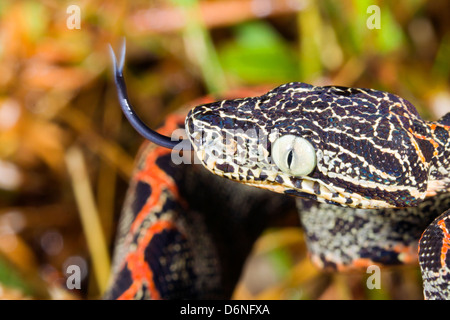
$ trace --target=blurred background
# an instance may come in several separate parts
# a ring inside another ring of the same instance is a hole
[[[437,119],[450,110],[450,2],[415,0],[393,1],[227,0],[91,1],[33,0],[15,1],[1,0],[0,5],[0,299],[98,299],[106,286],[117,221],[133,166],[134,157],[142,140],[124,120],[117,103],[108,48],[109,43],[118,51],[123,37],[127,40],[126,78],[130,96],[142,118],[152,127],[161,124],[167,114],[204,95],[219,97],[235,89],[241,92],[253,87],[271,88],[290,81],[372,88],[391,92],[410,100],[426,119]],[[367,273],[329,274],[315,269],[307,258],[302,232],[298,227],[268,230],[258,241],[234,295],[234,299],[422,299],[420,273],[417,265],[383,269],[381,290],[367,290]],[[79,265],[80,289],[67,289],[68,265]]]

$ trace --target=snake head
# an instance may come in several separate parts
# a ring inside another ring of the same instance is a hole
[[[428,174],[435,149],[429,138],[429,126],[420,117],[411,103],[395,95],[375,90],[338,87],[322,87],[299,83],[290,83],[281,86],[261,96],[232,100],[226,100],[195,107],[187,116],[185,126],[189,138],[196,154],[206,168],[218,175],[253,186],[323,202],[359,208],[386,208],[415,206],[425,198],[427,192]]]

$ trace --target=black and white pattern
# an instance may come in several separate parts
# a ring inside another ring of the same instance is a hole
[[[259,97],[223,101],[196,107],[191,111],[186,119],[186,130],[197,154],[207,168],[216,174],[256,186],[324,202],[360,208],[394,208],[416,206],[429,194],[447,192],[450,187],[448,160],[442,160],[443,154],[449,154],[448,131],[436,133],[436,123],[429,123],[421,119],[413,105],[407,101],[392,94],[375,90],[334,87],[318,87],[302,83],[291,83],[281,86]],[[316,149],[317,163],[316,169],[310,175],[297,177],[286,175],[271,161],[271,145],[278,136],[287,134],[299,136],[309,141]]]

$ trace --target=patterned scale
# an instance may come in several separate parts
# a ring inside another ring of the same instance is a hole
[[[439,300],[450,300],[450,210],[448,210],[433,221],[423,234],[419,242],[420,250],[419,260],[422,271],[422,275],[424,283],[424,295],[426,299]]]
[[[418,255],[418,240],[425,229],[441,212],[450,207],[450,198],[446,195],[442,195],[427,199],[416,207],[400,209],[355,209],[335,206],[327,204],[306,203],[302,200],[297,201],[302,224],[305,230],[306,239],[312,262],[320,268],[336,271],[344,271],[357,268],[366,268],[372,264],[387,265],[393,265],[417,263]]]
[[[132,125],[149,140],[195,159],[203,165],[174,164],[170,157],[171,150],[149,144],[143,148],[124,208],[115,257],[115,270],[107,298],[190,298],[229,297],[253,243],[262,230],[273,222],[282,219],[293,206],[295,198],[313,262],[320,267],[341,270],[362,267],[375,263],[387,265],[416,262],[419,236],[426,229],[421,239],[419,256],[424,282],[424,294],[427,299],[449,298],[449,244],[450,170],[450,113],[434,123],[423,120],[410,102],[392,94],[375,90],[338,87],[320,87],[302,83],[285,84],[260,96],[202,104],[192,109],[184,120],[189,148],[181,148],[167,138],[175,129],[182,126],[183,117],[170,117],[159,136],[137,118],[128,99],[122,73],[124,57],[124,49],[119,66],[115,65],[115,77],[122,109]]]

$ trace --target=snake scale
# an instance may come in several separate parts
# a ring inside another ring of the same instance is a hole
[[[171,115],[158,133],[147,127],[134,112],[127,96],[123,73],[125,50],[123,46],[119,63],[112,52],[115,78],[120,105],[132,126],[148,140],[141,149],[125,203],[118,233],[113,273],[106,299],[198,299],[230,297],[253,243],[266,227],[282,223],[291,212],[298,211],[312,261],[321,268],[341,271],[375,264],[386,265],[409,263],[419,260],[426,299],[450,299],[450,209],[450,113],[435,122],[423,120],[410,102],[393,94],[376,90],[330,86],[323,87],[294,82],[282,85],[260,96],[200,104],[189,111],[187,116]],[[169,138],[178,129],[184,129],[184,138],[180,141]]]

